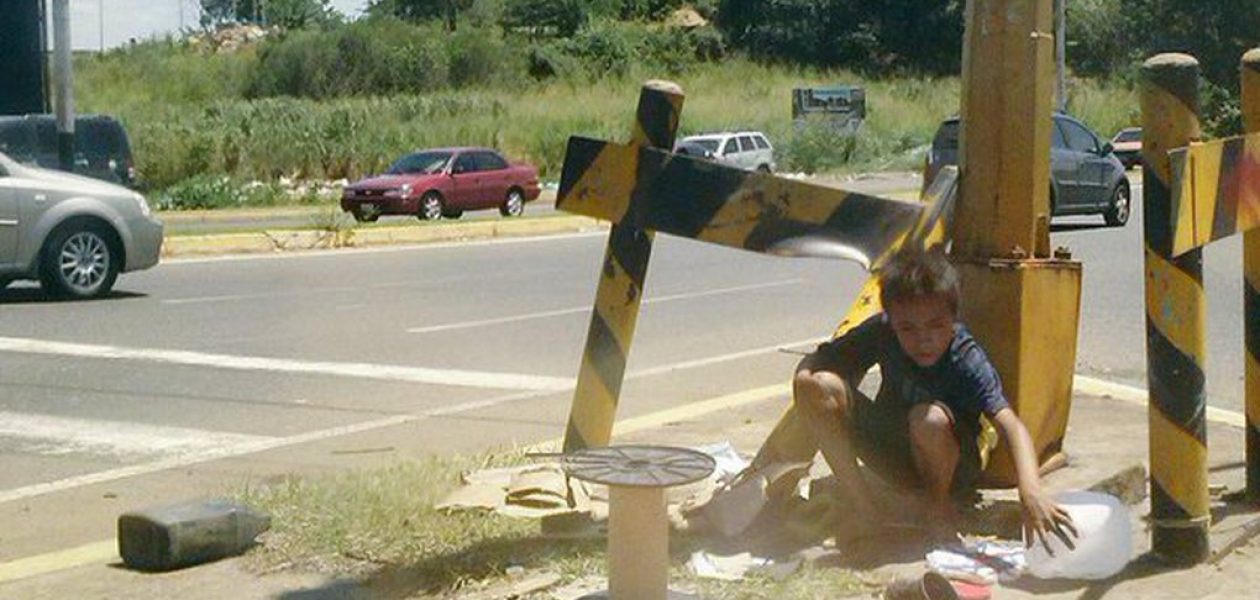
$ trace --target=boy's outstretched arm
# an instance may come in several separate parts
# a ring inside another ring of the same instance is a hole
[[[1025,426],[1013,410],[1009,408],[1003,408],[994,417],[997,427],[1010,448],[1016,469],[1020,497],[1024,515],[1025,542],[1030,546],[1035,539],[1040,540],[1052,556],[1053,552],[1046,542],[1048,533],[1053,533],[1070,549],[1074,549],[1073,540],[1078,534],[1070,515],[1051,498],[1042,488],[1038,462],[1031,437]]]

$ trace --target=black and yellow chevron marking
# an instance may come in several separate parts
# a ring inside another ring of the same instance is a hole
[[[876,265],[916,226],[926,209],[919,203],[886,199],[750,172],[660,150],[575,137],[569,141],[557,202],[558,209],[651,230],[748,250],[784,255],[850,259],[869,267]]]
[[[1208,557],[1209,496],[1208,492],[1204,379],[1203,375],[1205,306],[1203,293],[1201,250],[1192,250],[1172,259],[1174,243],[1173,200],[1169,186],[1171,167],[1167,151],[1198,139],[1198,62],[1189,56],[1172,54],[1153,57],[1143,66],[1142,106],[1144,134],[1144,205],[1148,375],[1150,396],[1150,430],[1151,496],[1154,554],[1171,563],[1194,564]]]
[[[630,222],[618,222],[611,227],[585,347],[565,436],[563,449],[568,452],[609,443],[625,369],[634,333],[653,241],[652,233]],[[672,149],[684,98],[681,89],[669,82],[650,82],[642,88],[632,134],[632,145]]]
[[[1244,232],[1244,273],[1246,421],[1246,455],[1247,459],[1246,496],[1253,502],[1260,502],[1260,229]],[[1242,109],[1245,131],[1254,134],[1260,131],[1260,47],[1246,53],[1241,59]]]
[[[1260,133],[1195,145],[1172,152],[1172,198],[1170,212],[1173,224],[1172,239],[1172,255],[1177,256],[1189,250],[1260,226]]]

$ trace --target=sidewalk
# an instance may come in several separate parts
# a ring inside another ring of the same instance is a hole
[[[310,574],[282,572],[264,575],[249,573],[240,558],[164,574],[141,574],[99,563],[0,584],[0,598],[26,599],[53,598],[129,598],[248,599],[279,598],[326,599],[365,597],[354,583]],[[1250,596],[1260,584],[1260,569],[1252,568],[1258,543],[1249,541],[1221,557],[1219,562],[1179,571],[1162,569],[1138,558],[1149,550],[1150,540],[1143,519],[1149,510],[1146,502],[1132,507],[1135,559],[1128,570],[1112,580],[1101,582],[1039,582],[1026,576],[1014,586],[995,587],[994,599],[1049,598],[1234,598]],[[1071,464],[1047,478],[1047,485],[1053,490],[1081,489],[1128,467],[1147,462],[1147,410],[1130,398],[1124,399],[1079,393],[1074,400],[1066,445]],[[704,412],[695,411],[676,419],[635,419],[651,425],[617,437],[614,443],[642,443],[686,446],[730,440],[741,452],[751,454],[759,446],[787,402],[786,392],[754,401],[711,406]],[[1209,420],[1210,482],[1233,491],[1243,488],[1244,432],[1219,414]],[[1234,505],[1220,505],[1222,515],[1212,528],[1213,547],[1218,548],[1237,538],[1259,513]],[[886,565],[872,572],[873,578],[923,571],[922,563]]]

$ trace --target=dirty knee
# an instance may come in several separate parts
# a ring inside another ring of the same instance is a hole
[[[937,404],[931,403],[915,405],[908,415],[910,436],[917,441],[932,441],[946,439],[953,440],[953,421],[945,408]]]
[[[802,370],[797,373],[793,382],[794,402],[806,410],[835,414],[843,416],[847,400],[844,396],[842,387],[837,388],[834,382],[830,382],[828,378],[837,378],[831,373]]]

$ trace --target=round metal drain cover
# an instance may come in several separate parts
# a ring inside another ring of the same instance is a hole
[[[619,445],[578,450],[564,455],[561,460],[562,466],[568,474],[580,480],[612,486],[651,487],[669,487],[687,484],[708,477],[716,467],[715,460],[711,456],[695,450],[674,447],[639,445]]]

